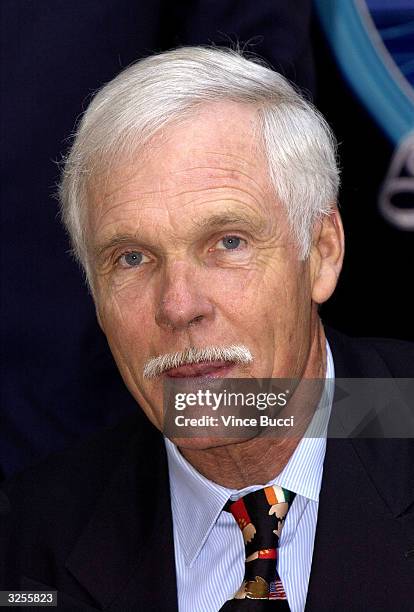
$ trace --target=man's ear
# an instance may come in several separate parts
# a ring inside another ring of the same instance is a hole
[[[335,289],[342,266],[344,254],[344,234],[342,222],[338,209],[335,208],[330,214],[323,217],[313,237],[313,241],[311,255],[311,275],[312,299],[315,303],[320,304],[324,303],[332,294]]]

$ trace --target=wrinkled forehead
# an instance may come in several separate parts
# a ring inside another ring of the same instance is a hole
[[[173,121],[170,125],[160,130],[142,146],[137,135],[136,139],[131,135],[129,144],[123,143],[121,149],[113,150],[96,164],[88,182],[88,200],[93,208],[97,201],[126,185],[133,178],[141,182],[144,190],[149,191],[166,190],[178,185],[184,186],[190,181],[201,184],[217,175],[235,179],[244,175],[251,175],[264,190],[270,186],[268,165],[261,139],[258,121],[258,111],[250,106],[229,102],[222,102],[200,106],[192,110],[188,117]]]

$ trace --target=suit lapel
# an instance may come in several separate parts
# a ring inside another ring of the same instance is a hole
[[[413,588],[414,564],[405,554],[413,547],[413,513],[404,511],[396,517],[384,500],[354,446],[350,440],[328,439],[320,499],[314,550],[306,611],[355,609],[355,604],[359,601],[360,609],[406,609],[406,598]],[[406,478],[413,478],[412,467]],[[398,474],[399,465],[394,463],[393,467]],[[392,488],[392,480],[387,483]],[[378,443],[382,440],[370,441]]]
[[[395,518],[408,509],[414,502],[414,441],[410,438],[402,439],[366,437],[348,439],[361,463],[361,467],[367,471],[372,482],[391,513]],[[377,351],[369,343],[363,347],[359,344],[355,350],[351,339],[344,343],[344,336],[333,330],[326,328],[326,333],[333,355],[336,379],[357,378],[392,378],[389,369]],[[332,414],[332,430],[335,430],[335,420],[336,412],[334,403]],[[329,444],[325,463],[331,462],[331,448]],[[375,431],[375,423],[371,430]]]
[[[414,448],[412,440],[356,439],[330,439],[327,442],[311,573],[306,607],[306,611],[340,609],[354,609],[357,600],[361,609],[383,609],[387,606],[408,611],[407,596],[412,593],[414,574],[414,556],[409,555],[414,546]],[[340,335],[327,329],[327,335],[333,353],[336,378],[359,377],[390,377],[390,372],[376,351],[367,346],[365,355],[361,355],[361,349],[354,351],[344,343]]]
[[[166,454],[161,435],[149,426],[141,437],[134,436],[120,464],[112,476],[87,527],[81,535],[66,563],[67,568],[77,580],[104,609],[122,611],[142,609],[155,612],[165,610],[167,600],[169,611],[177,610],[177,601],[173,535]]]

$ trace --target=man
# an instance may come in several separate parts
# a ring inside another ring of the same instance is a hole
[[[336,204],[338,179],[333,136],[321,116],[280,75],[231,51],[190,47],[152,56],[127,69],[97,94],[83,117],[65,166],[61,189],[63,218],[95,299],[97,316],[126,385],[148,419],[140,415],[14,480],[5,488],[11,507],[3,526],[5,588],[58,590],[59,609],[152,610],[209,611],[261,609],[328,610],[413,608],[413,448],[411,441],[351,440],[268,435],[253,427],[235,439],[220,426],[217,434],[175,436],[163,441],[163,388],[179,379],[185,383],[216,383],[223,379],[331,379],[335,377],[412,377],[413,348],[402,342],[351,340],[334,331],[325,332],[317,309],[334,291],[344,256],[343,228]],[[253,546],[261,531],[251,499],[255,492],[264,500],[267,521],[274,516],[275,548]],[[274,582],[248,576],[249,562],[273,567]],[[310,406],[316,416],[319,404]]]

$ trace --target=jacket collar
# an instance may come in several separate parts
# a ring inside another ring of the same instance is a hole
[[[414,502],[414,446],[411,439],[381,438],[361,438],[349,438],[348,441],[359,458],[362,466],[369,474],[371,479],[387,506],[395,517],[404,512]],[[331,347],[334,361],[336,378],[379,378],[388,379],[393,377],[385,361],[370,340],[350,338],[331,328],[325,326],[325,332]],[[327,454],[325,464],[330,461],[329,449],[333,442],[328,440]],[[335,399],[331,418],[335,419]]]

